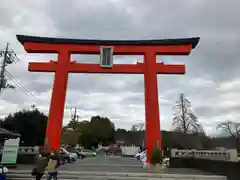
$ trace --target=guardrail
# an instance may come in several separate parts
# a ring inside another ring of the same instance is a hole
[[[172,149],[171,151],[171,155],[172,157],[181,158],[188,158],[205,159],[213,160],[226,161],[238,161],[237,151],[235,150],[200,150],[192,149],[186,150]]]
[[[23,154],[36,155],[39,153],[39,147],[19,147],[19,154]]]
[[[26,155],[37,155],[39,152],[39,147],[19,147],[18,154],[21,155],[21,154]],[[2,154],[3,149],[0,149],[0,154]]]

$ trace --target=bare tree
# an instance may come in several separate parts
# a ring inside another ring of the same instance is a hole
[[[218,123],[217,129],[221,129],[228,133],[229,133],[229,134],[233,139],[235,143],[236,148],[238,153],[240,153],[240,123],[231,121],[227,121],[223,122],[219,124]]]
[[[138,123],[133,125],[132,124],[131,131],[140,131],[144,130],[144,123]]]
[[[185,98],[183,93],[181,93],[180,96],[179,100],[177,101],[173,108],[174,113],[173,114],[173,126],[175,131],[177,131],[185,133],[204,133],[204,130],[202,126],[198,123],[198,119],[196,115],[193,113],[191,103],[187,98]]]

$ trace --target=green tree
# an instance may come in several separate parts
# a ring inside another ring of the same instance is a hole
[[[90,129],[91,133],[98,142],[103,144],[106,145],[110,144],[111,143],[115,142],[115,137],[114,139],[115,133],[115,127],[113,123],[106,117],[94,116],[91,118],[90,125]]]
[[[68,139],[67,136],[70,136],[68,130],[74,131],[75,135],[77,134],[78,138],[78,143],[82,145],[86,148],[90,148],[95,147],[100,143],[106,145],[115,142],[115,127],[114,125],[108,118],[99,116],[93,116],[90,121],[70,121],[68,125],[67,126],[63,128],[64,136],[62,136],[62,141],[68,144],[69,144],[66,139]]]
[[[48,117],[37,109],[32,109],[34,110],[22,110],[17,112],[13,114],[9,114],[5,119],[3,125],[3,127],[11,131],[20,133],[21,135],[21,143],[19,143],[23,146],[33,146],[37,145],[38,146],[42,146],[44,143],[44,141],[46,129]]]
[[[66,129],[68,130],[65,130],[62,132],[61,143],[66,144],[73,146],[76,146],[74,145],[78,144],[79,133],[71,129]]]
[[[113,123],[106,117],[96,116],[92,116],[92,117],[88,126],[87,131],[88,129],[88,134],[91,134],[93,139],[99,143],[101,143],[105,145],[107,145],[111,143],[115,142],[115,137],[114,139],[115,131],[115,127]]]

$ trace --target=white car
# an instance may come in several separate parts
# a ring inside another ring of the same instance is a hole
[[[140,155],[139,159],[141,160],[142,159],[146,157],[146,151],[143,151]]]
[[[170,166],[170,159],[168,158],[164,158],[163,161],[163,162],[167,168],[168,167]]]
[[[141,156],[142,157],[144,154],[145,153],[147,152],[145,151],[143,151],[138,153],[135,155],[135,159],[136,157],[139,161]]]
[[[140,152],[136,154],[135,155],[134,157],[138,159],[139,159],[141,152]]]
[[[88,157],[96,157],[97,156],[96,152],[94,152],[91,150],[86,149],[82,149],[81,152],[82,154]]]
[[[70,157],[73,158],[75,159],[73,160],[77,160],[78,157],[76,153],[70,153]]]

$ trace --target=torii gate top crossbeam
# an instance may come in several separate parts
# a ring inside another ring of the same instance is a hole
[[[193,38],[171,39],[158,40],[160,39],[154,40],[94,40],[76,39],[54,38],[40,37],[21,35],[17,35],[17,39],[24,45],[26,51],[30,53],[57,53],[64,49],[70,53],[89,54],[99,54],[100,51],[99,46],[105,45],[109,46],[113,46],[114,50],[114,55],[144,55],[146,51],[151,51],[161,55],[188,55],[191,51],[191,50],[195,48],[199,41],[199,37]]]

